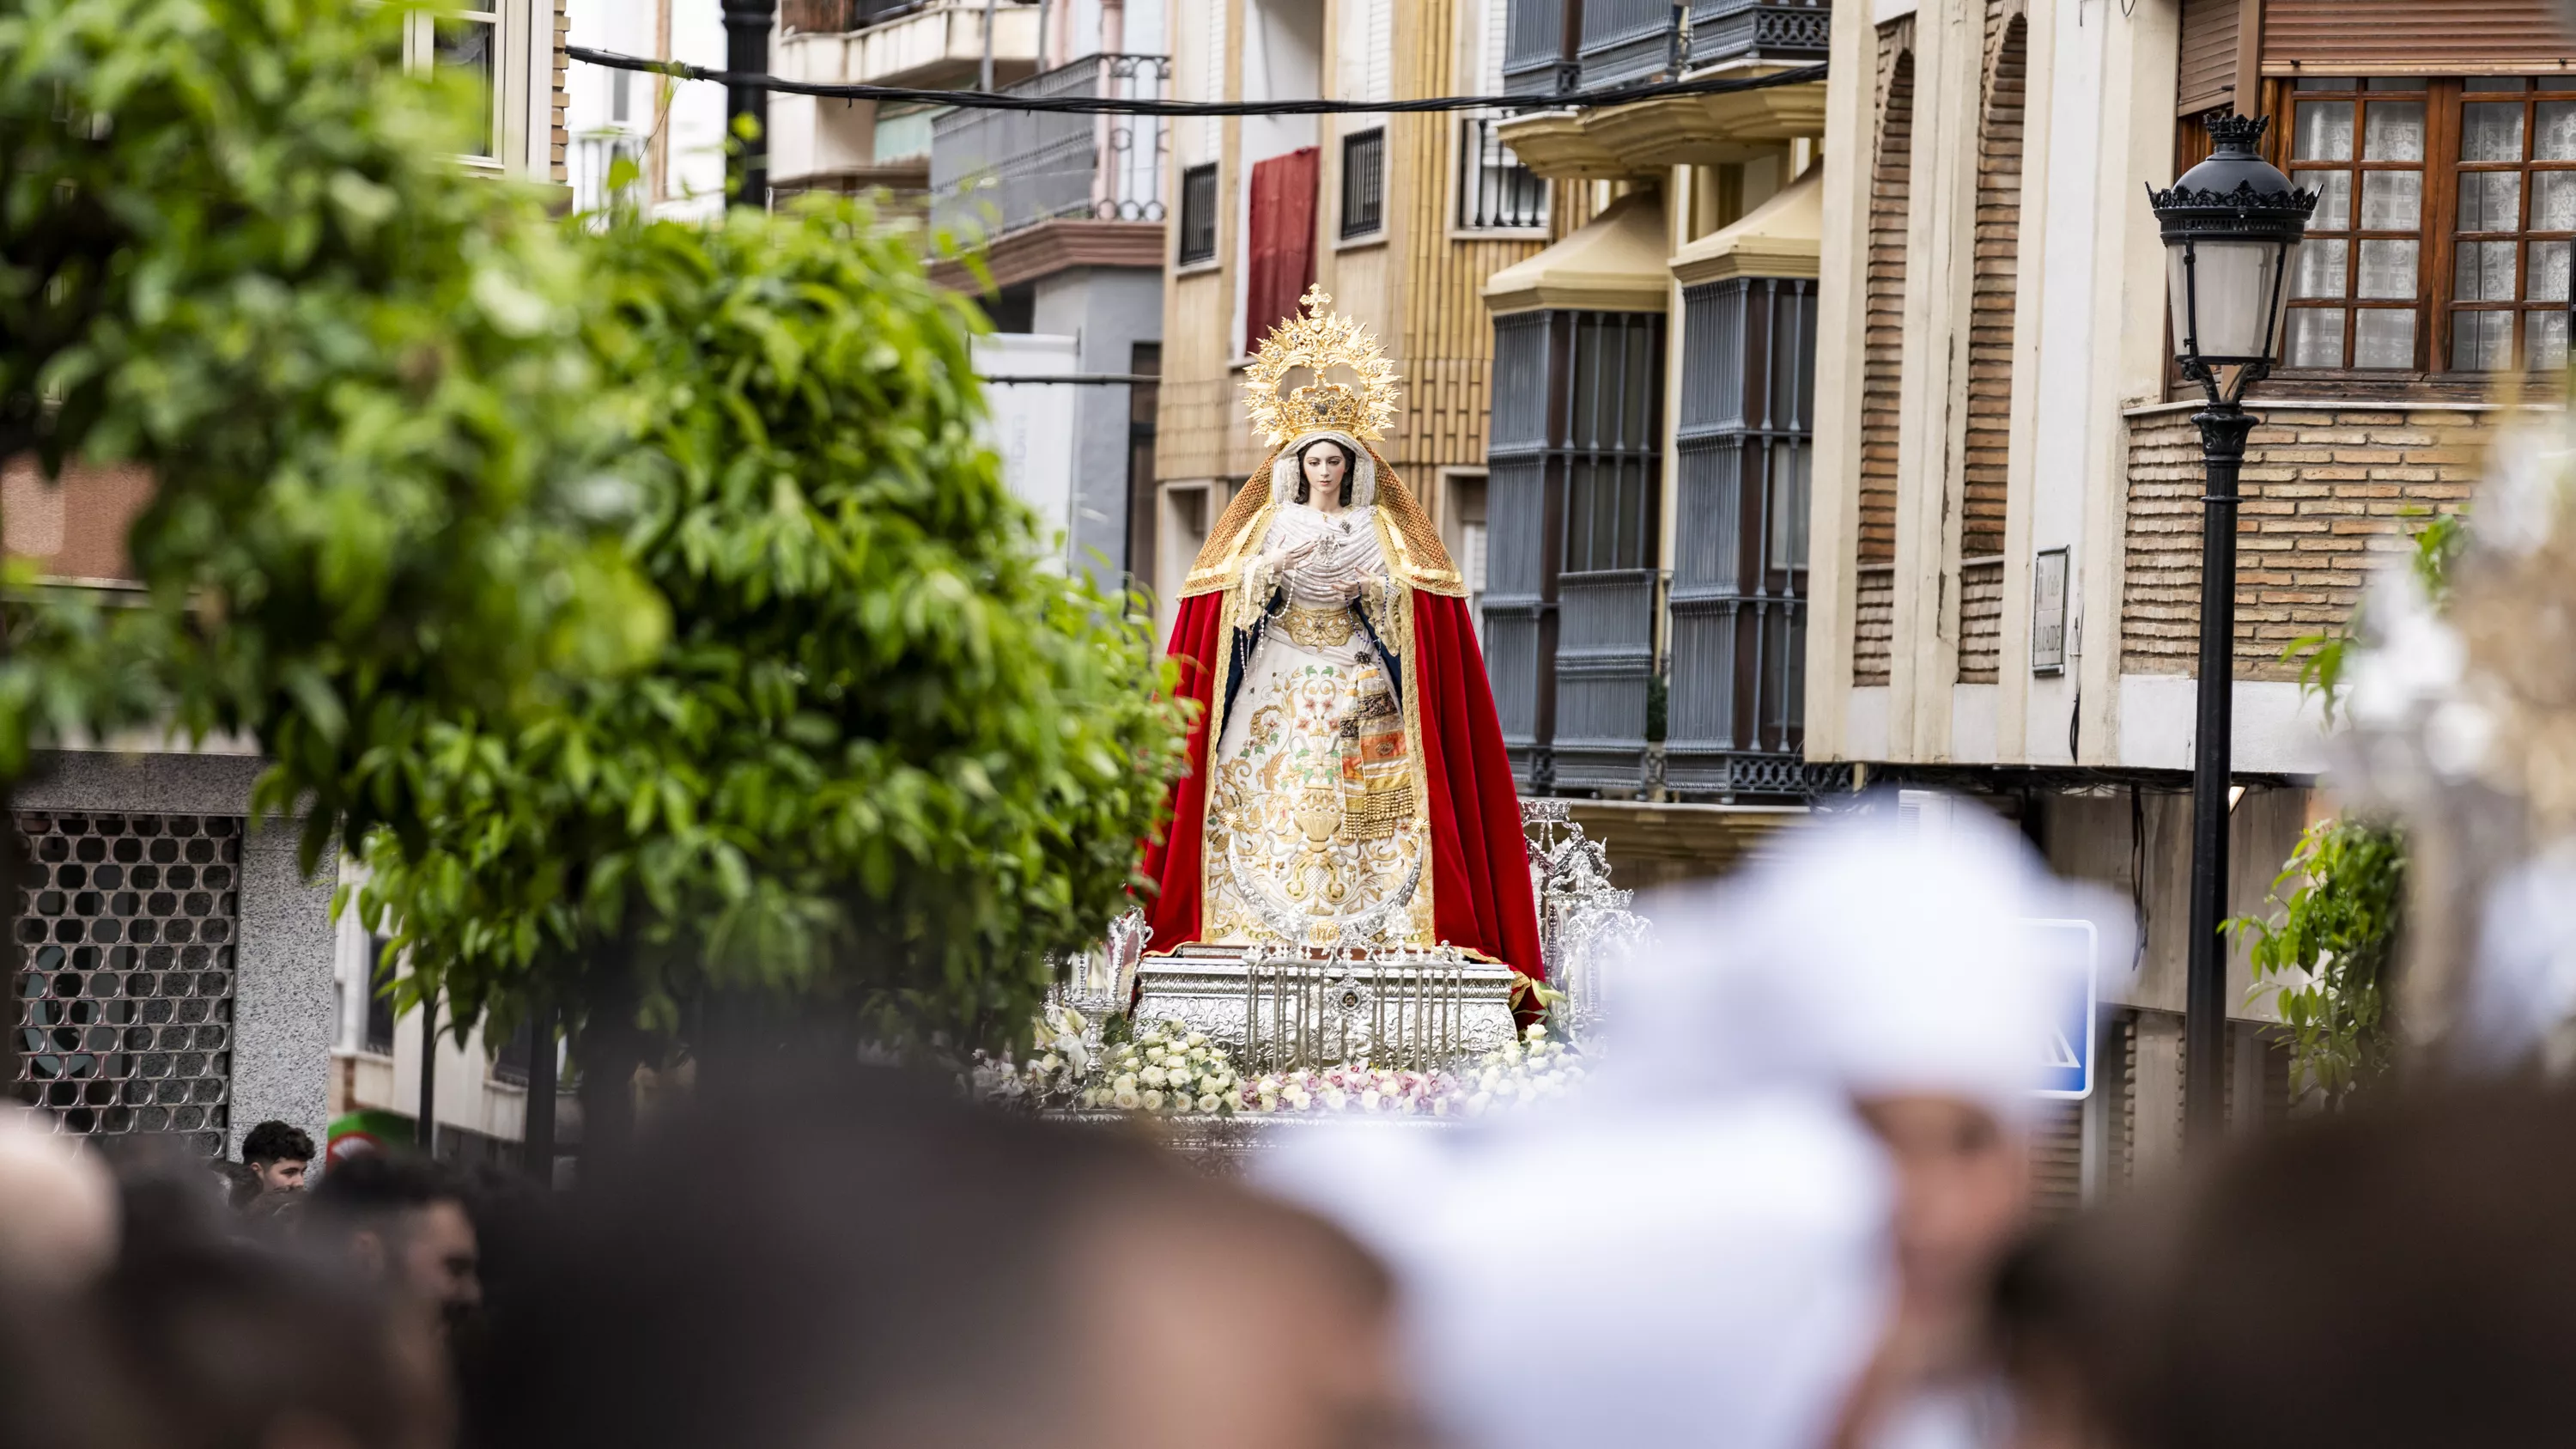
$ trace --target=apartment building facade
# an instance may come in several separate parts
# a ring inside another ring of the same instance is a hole
[[[1487,277],[1532,255],[1547,241],[1552,195],[1501,143],[1497,116],[1458,113],[1187,118],[1174,123],[1161,382],[1151,488],[1139,488],[1133,574],[1163,601],[1165,633],[1180,580],[1221,509],[1263,453],[1241,412],[1239,373],[1259,339],[1315,284],[1377,335],[1402,378],[1401,416],[1382,453],[1422,500],[1475,585],[1484,555],[1486,440],[1491,392],[1491,330],[1477,295]],[[1358,101],[1500,92],[1505,0],[1192,0],[1171,10],[1173,93],[1185,100],[1345,99]]]
[[[2061,870],[2129,893],[2143,927],[2134,962],[2104,963],[2114,1070],[2083,1141],[2088,1170],[2112,1178],[2176,1150],[2202,477],[2194,387],[2173,369],[2162,245],[2144,196],[2208,154],[2202,114],[2216,107],[2269,118],[2269,159],[2322,197],[2295,264],[2283,366],[2254,392],[2239,531],[2230,912],[2256,912],[2304,825],[2333,806],[2317,789],[2329,758],[2320,700],[2298,682],[2297,640],[2342,628],[2374,567],[2405,548],[2423,516],[2465,504],[2489,437],[2527,384],[2564,368],[2576,181],[2576,47],[2546,4],[2355,0],[2143,0],[2131,6],[1988,0],[1838,0],[1834,7],[1819,324],[1817,372],[1805,749],[1811,761],[1972,794],[2019,820]],[[2230,971],[2237,1101],[2281,1100],[2281,1063],[2240,949]]]

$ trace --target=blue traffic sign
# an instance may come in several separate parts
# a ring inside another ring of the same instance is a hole
[[[2033,966],[2047,975],[2054,1010],[2048,1039],[2037,1044],[2045,1085],[2034,1094],[2043,1098],[2073,1100],[2089,1097],[2094,1083],[2095,1031],[2099,937],[2094,923],[2083,920],[2034,919],[2023,922],[2030,930]]]

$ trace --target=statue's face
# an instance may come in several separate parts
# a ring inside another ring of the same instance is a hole
[[[1309,501],[1316,507],[1325,511],[1336,510],[1340,504],[1340,490],[1347,466],[1340,449],[1328,443],[1311,446],[1302,457],[1303,475],[1309,485]]]

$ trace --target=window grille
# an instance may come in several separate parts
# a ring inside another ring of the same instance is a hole
[[[22,848],[17,964],[18,1091],[21,1100],[48,1110],[60,1131],[80,1135],[176,1133],[209,1157],[224,1152],[228,1113],[239,906],[240,820],[228,817],[28,812],[16,817]]]
[[[1177,259],[1184,265],[1207,261],[1215,256],[1217,237],[1218,166],[1215,162],[1186,168],[1181,175],[1181,211]]]
[[[1341,202],[1341,236],[1346,239],[1375,234],[1383,229],[1385,190],[1385,130],[1381,127],[1346,135],[1342,141]]]

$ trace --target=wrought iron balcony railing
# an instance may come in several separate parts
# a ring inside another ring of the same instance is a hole
[[[782,30],[787,33],[836,34],[851,32],[931,6],[934,0],[783,0],[780,12]]]
[[[959,110],[936,120],[930,159],[934,224],[998,236],[1056,218],[1159,222],[1165,220],[1162,185],[1169,135],[1168,121],[1156,117],[1025,113]],[[1164,100],[1171,80],[1167,57],[1095,54],[1005,87],[1005,94],[1048,97],[1091,96],[1127,100]]]
[[[1635,83],[1684,70],[1740,61],[1808,62],[1825,58],[1831,0],[1508,0],[1505,77],[1508,94],[1543,95],[1565,90]]]
[[[1727,61],[1758,60],[1804,63],[1825,60],[1829,44],[1830,0],[1691,0],[1688,65],[1695,68]]]

